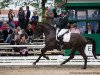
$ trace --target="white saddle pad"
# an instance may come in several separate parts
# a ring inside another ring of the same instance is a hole
[[[69,33],[66,33],[68,31],[68,29],[63,29],[58,33],[58,38],[59,36],[63,35],[63,42],[69,42],[70,41],[71,32],[69,31]],[[64,35],[63,34],[64,34]]]
[[[69,42],[70,40],[71,32],[64,34],[63,38],[63,42]]]

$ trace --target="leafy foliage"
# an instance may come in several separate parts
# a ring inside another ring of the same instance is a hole
[[[45,10],[45,3],[48,1],[46,0],[42,0],[42,10]]]
[[[5,0],[2,2],[0,2],[1,9],[7,7],[9,5],[9,1],[11,0]]]

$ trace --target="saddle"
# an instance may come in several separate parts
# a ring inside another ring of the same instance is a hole
[[[59,37],[57,36],[58,41],[59,39],[59,49],[62,50],[64,46],[64,41],[65,43],[64,39],[64,35],[69,33],[69,30],[65,32],[61,35]]]
[[[69,33],[70,31],[67,29],[63,29],[59,31],[57,35],[57,38],[60,42],[62,40],[63,42],[64,35]]]
[[[58,37],[56,38],[60,41],[61,39],[63,42],[63,36],[67,33],[69,33],[69,31],[66,32]]]

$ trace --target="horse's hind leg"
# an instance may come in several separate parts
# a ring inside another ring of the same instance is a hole
[[[65,63],[74,58],[74,57],[76,50],[72,50],[70,57],[60,64],[61,65],[65,64]]]
[[[81,50],[78,50],[84,59],[84,67],[83,65],[82,69],[86,69],[87,67],[87,57],[85,53],[84,54],[84,49],[79,49]]]

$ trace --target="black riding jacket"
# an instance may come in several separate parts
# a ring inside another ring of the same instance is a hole
[[[69,29],[68,26],[68,16],[64,16],[66,17],[61,17],[59,20],[59,25],[58,23],[57,28],[64,29]]]

